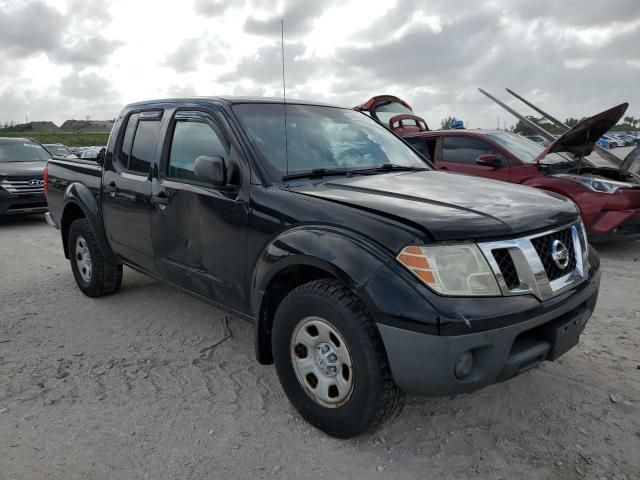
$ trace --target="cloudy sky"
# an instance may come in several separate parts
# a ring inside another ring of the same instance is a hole
[[[0,121],[49,120],[59,123],[69,118],[113,119],[124,104],[144,99],[196,95],[281,95],[280,18],[284,19],[288,96],[352,106],[380,93],[395,94],[405,99],[435,128],[447,114],[462,118],[473,127],[495,127],[498,116],[509,125],[516,121],[476,91],[479,86],[507,98],[504,87],[510,87],[561,117],[590,115],[622,101],[630,101],[629,114],[640,116],[640,6],[637,0],[567,0],[548,2],[525,0],[385,0],[377,3],[371,0],[331,1],[325,0],[0,0]]]

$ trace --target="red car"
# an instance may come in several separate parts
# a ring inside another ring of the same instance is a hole
[[[470,130],[462,129],[430,131],[423,119],[414,115],[409,105],[395,96],[377,96],[355,109],[367,112],[393,130],[442,170],[490,178],[540,188],[569,197],[578,205],[591,240],[600,241],[615,239],[640,239],[640,151],[637,147],[624,161],[622,169],[592,166],[578,159],[580,154],[587,155],[592,151],[594,142],[620,119],[626,108],[626,103],[584,120],[546,147],[514,133],[498,130]]]

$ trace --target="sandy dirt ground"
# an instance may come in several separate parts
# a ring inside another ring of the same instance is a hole
[[[254,359],[252,326],[208,305],[127,269],[121,292],[111,297],[90,300],[77,290],[56,231],[47,226],[41,216],[0,224],[0,479],[276,479],[417,479],[483,478],[488,479],[640,479],[640,242],[602,247],[603,279],[600,301],[579,346],[560,359],[510,381],[473,394],[441,399],[411,398],[399,420],[373,435],[349,441],[334,440],[306,425],[286,400],[272,367],[258,365]],[[230,338],[212,349],[206,349],[231,334]]]

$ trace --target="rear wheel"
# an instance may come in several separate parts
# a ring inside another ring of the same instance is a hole
[[[78,286],[83,293],[90,297],[98,297],[114,293],[119,289],[122,280],[123,268],[121,264],[114,264],[106,261],[98,245],[88,220],[83,218],[74,220],[70,227],[68,239],[68,249],[72,271]]]
[[[330,279],[321,279],[303,285],[291,291],[278,307],[274,321],[272,340],[273,355],[278,375],[284,390],[293,405],[307,421],[328,434],[340,438],[350,438],[378,428],[386,421],[397,416],[404,406],[404,394],[394,383],[379,333],[361,301],[343,283]]]

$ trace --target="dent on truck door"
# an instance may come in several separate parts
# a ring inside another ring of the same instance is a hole
[[[195,177],[194,170],[196,159],[200,156],[220,156],[225,160],[229,177],[234,177],[239,171],[238,160],[225,133],[212,116],[199,112],[179,111],[170,124],[168,134],[171,138],[170,148],[163,156],[155,198],[158,203],[153,209],[152,220],[152,234],[158,274],[175,284],[240,311],[246,303],[245,292],[246,233],[248,213],[246,202],[241,199],[242,188],[239,181],[238,187],[216,187]]]
[[[150,168],[154,161],[160,137],[160,122],[163,113],[156,111],[131,114],[127,120],[125,131],[117,143],[111,161],[105,163],[103,178],[103,192],[102,201],[105,230],[111,247],[117,254],[128,262],[151,272],[155,271],[153,259],[150,218],[151,208],[150,200],[151,194]]]

